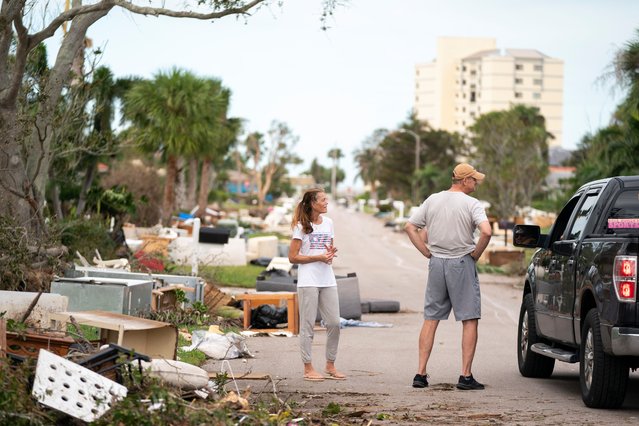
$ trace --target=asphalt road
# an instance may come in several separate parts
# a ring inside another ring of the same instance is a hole
[[[417,367],[417,338],[421,326],[427,262],[413,247],[404,232],[396,232],[371,216],[330,205],[328,214],[335,222],[338,257],[334,263],[335,274],[357,273],[362,298],[400,301],[401,312],[391,314],[365,314],[361,320],[392,324],[390,328],[348,327],[342,330],[337,366],[350,377],[346,381],[303,382],[297,337],[251,337],[247,343],[256,358],[231,360],[230,365],[235,375],[248,373],[267,374],[274,378],[275,386],[262,380],[237,380],[241,391],[249,385],[253,392],[267,395],[276,392],[281,399],[293,399],[309,410],[325,407],[331,401],[352,412],[363,411],[363,419],[372,419],[375,424],[639,424],[639,375],[632,373],[624,406],[618,410],[592,410],[583,405],[579,389],[578,364],[556,363],[555,371],[550,379],[526,379],[517,370],[516,341],[521,278],[481,274],[480,281],[482,296],[482,317],[479,327],[479,339],[473,369],[475,377],[487,387],[482,391],[461,391],[454,388],[461,369],[461,325],[452,318],[440,323],[428,370],[430,386],[424,390],[410,387]],[[317,331],[314,344],[314,363],[319,370],[324,367],[324,332]],[[212,368],[222,368],[222,362],[217,362]]]

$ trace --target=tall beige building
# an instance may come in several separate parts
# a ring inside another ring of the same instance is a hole
[[[464,134],[480,115],[488,112],[507,109],[514,104],[524,104],[538,107],[546,120],[546,128],[555,138],[549,141],[551,146],[561,146],[562,141],[563,77],[563,61],[549,57],[536,50],[528,49],[507,49],[503,52],[496,48],[495,38],[466,38],[444,37],[437,40],[437,57],[433,62],[416,65],[414,109],[418,119],[426,121],[435,128]]]

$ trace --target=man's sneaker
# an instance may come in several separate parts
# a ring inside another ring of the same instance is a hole
[[[456,386],[458,389],[465,390],[481,390],[485,388],[483,384],[477,382],[472,375],[466,377],[462,375],[459,376],[459,380]]]
[[[424,375],[416,374],[413,380],[413,382],[412,386],[415,388],[423,388],[428,387],[428,375]]]

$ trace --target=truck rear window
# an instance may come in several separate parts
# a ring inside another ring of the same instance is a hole
[[[620,193],[615,202],[608,216],[607,225],[607,233],[635,233],[639,234],[639,191],[635,190],[628,190]]]

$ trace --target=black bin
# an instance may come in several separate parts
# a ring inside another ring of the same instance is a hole
[[[226,228],[222,228],[202,227],[199,233],[199,242],[201,243],[224,244],[228,243],[229,238],[231,230]]]

